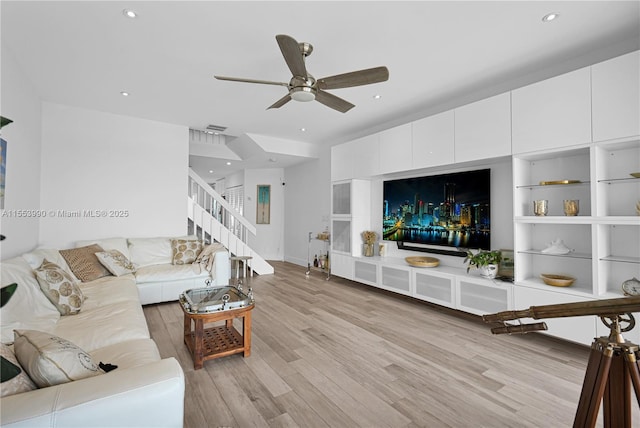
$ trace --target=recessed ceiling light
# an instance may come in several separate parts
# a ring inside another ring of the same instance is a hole
[[[543,23],[544,22],[550,22],[558,18],[560,14],[556,13],[550,13],[546,15],[542,18]]]
[[[135,18],[137,17],[137,13],[135,11],[128,9],[124,9],[122,13],[123,13],[123,15],[129,18]]]
[[[380,99],[381,99],[381,95],[377,94],[372,97],[377,100]]]
[[[226,162],[226,165],[230,166],[231,164],[231,162]]]
[[[213,170],[209,170],[209,173],[213,173],[214,171]]]
[[[303,127],[301,128],[300,129],[301,132],[306,132],[306,128]]]
[[[129,96],[129,93],[125,91],[121,91],[120,93],[121,95],[126,97]]]

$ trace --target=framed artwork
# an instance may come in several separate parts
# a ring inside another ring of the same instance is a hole
[[[256,224],[270,224],[270,185],[257,185],[257,203]]]
[[[498,276],[508,278],[514,278],[514,251],[509,249],[501,249],[500,251],[502,255],[502,259],[498,267]]]

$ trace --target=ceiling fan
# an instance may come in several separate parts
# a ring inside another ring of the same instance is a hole
[[[341,112],[345,113],[356,105],[325,91],[328,90],[365,85],[387,81],[389,76],[388,69],[384,66],[367,69],[316,79],[308,73],[305,64],[305,58],[311,54],[314,46],[305,42],[300,43],[288,35],[277,35],[276,39],[285,60],[293,76],[288,83],[231,77],[219,76],[213,76],[219,80],[286,86],[289,93],[267,108],[280,108],[292,99],[303,102],[316,100],[324,105]]]

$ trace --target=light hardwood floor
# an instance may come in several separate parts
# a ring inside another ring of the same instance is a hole
[[[314,272],[306,279],[303,267],[274,261],[276,274],[252,278],[251,283],[257,300],[253,315],[252,354],[247,358],[237,355],[205,362],[203,369],[195,371],[182,337],[183,315],[177,302],[145,306],[144,311],[151,333],[164,357],[176,357],[184,370],[186,379],[185,427],[543,427],[564,427],[572,425],[587,362],[588,348],[534,333],[522,336],[492,336],[487,326],[477,317],[463,314],[338,278],[325,281],[323,275]],[[635,408],[634,423],[639,421]]]

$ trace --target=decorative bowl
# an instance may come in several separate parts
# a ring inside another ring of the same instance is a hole
[[[411,257],[406,257],[405,260],[409,265],[416,267],[435,267],[439,265],[439,259],[432,257],[426,257],[415,256]]]
[[[575,278],[569,276],[552,274],[540,274],[541,278],[545,284],[553,286],[564,287],[570,286],[575,282]]]

